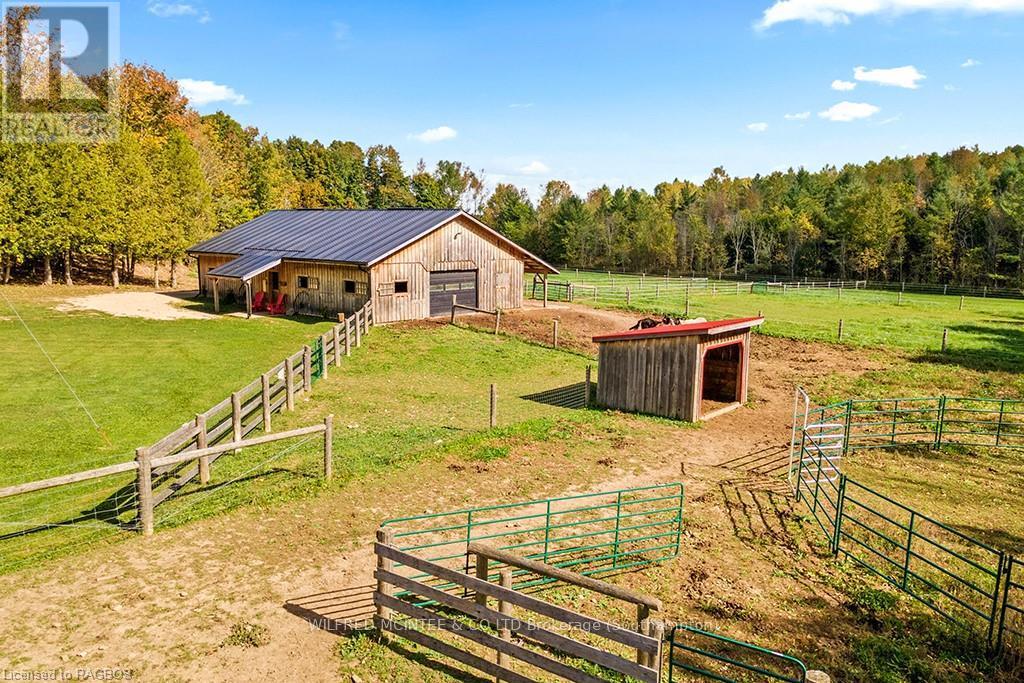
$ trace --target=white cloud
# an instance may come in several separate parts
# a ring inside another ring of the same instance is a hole
[[[420,133],[414,134],[410,134],[408,137],[424,143],[433,143],[451,139],[457,137],[457,131],[449,126],[439,126],[439,127],[428,129]]]
[[[819,112],[819,117],[829,120],[839,122],[847,122],[870,117],[880,111],[880,107],[866,103],[859,103],[844,101],[834,105],[826,110]]]
[[[522,175],[540,175],[550,173],[550,168],[545,164],[538,160],[534,160],[518,169]]]
[[[347,23],[339,21],[332,21],[332,37],[336,43],[346,43],[350,39],[351,29]]]
[[[207,80],[198,80],[183,78],[177,81],[182,92],[192,104],[198,107],[219,102],[226,102],[236,105],[244,105],[249,104],[247,98],[230,87]]]
[[[147,5],[147,10],[155,16],[162,18],[196,17],[199,22],[205,24],[211,20],[211,15],[207,10],[203,10],[192,4],[181,2],[158,2],[150,1]]]
[[[831,83],[831,89],[838,91],[850,91],[856,88],[856,83],[854,82],[837,79]]]
[[[881,126],[890,124],[896,122],[900,121],[902,119],[902,115],[898,115],[891,117],[887,118],[878,122],[877,125]]]
[[[960,66],[963,68],[969,68],[979,66],[981,62],[972,58],[967,58]]]
[[[919,87],[918,81],[925,79],[925,75],[921,73],[912,65],[886,69],[869,69],[859,66],[854,69],[854,80],[888,86],[915,89]]]
[[[760,133],[765,132],[768,128],[768,124],[765,122],[755,122],[753,123],[747,124],[746,129],[751,132]]]
[[[784,115],[784,119],[789,120],[808,120],[812,112],[806,111],[802,112],[790,114],[788,113]]]
[[[1024,12],[1024,0],[777,0],[766,9],[756,27],[760,29],[765,29],[777,24],[793,21],[800,21],[828,26],[849,24],[853,18],[879,14],[896,15],[921,11],[961,11],[975,13],[997,13]]]

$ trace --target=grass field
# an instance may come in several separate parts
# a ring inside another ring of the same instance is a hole
[[[839,320],[843,321],[843,344],[897,349],[937,361],[944,329],[949,328],[948,349],[942,360],[984,370],[1017,370],[1024,362],[1024,300],[967,297],[960,311],[960,296],[903,293],[900,304],[898,292],[831,288],[772,290],[766,293],[750,293],[750,283],[720,282],[690,283],[689,308],[690,317],[723,318],[762,314],[766,317],[761,333],[814,341],[837,342]],[[682,316],[686,310],[687,282],[677,279],[641,276],[567,271],[551,281],[576,284],[574,301],[606,307],[627,308],[625,291],[629,290],[629,309]]]

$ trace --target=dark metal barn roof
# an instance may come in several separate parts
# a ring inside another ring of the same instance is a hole
[[[256,275],[280,264],[282,260],[281,256],[275,253],[254,251],[243,255],[227,263],[218,266],[209,270],[208,274],[216,277],[235,278],[247,281]]]
[[[258,253],[284,259],[338,262],[366,266],[372,265],[461,215],[523,255],[527,264],[541,272],[558,272],[554,268],[460,210],[434,209],[389,209],[385,210],[274,210],[219,234],[190,248],[188,253],[247,254]]]

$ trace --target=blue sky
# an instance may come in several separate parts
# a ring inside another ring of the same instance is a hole
[[[810,168],[976,144],[987,150],[1024,142],[1024,0],[751,0],[723,2],[590,1],[580,2],[219,2],[212,0],[132,1],[121,4],[121,56],[161,68],[207,102],[197,107],[204,113],[220,109],[276,138],[296,134],[307,138],[352,140],[365,147],[379,142],[395,144],[410,170],[418,160],[458,159],[484,171],[491,182],[512,181],[534,193],[550,178],[568,179],[579,192],[604,183],[652,188],[659,181],[678,177],[700,181],[718,164],[737,176],[803,165]]]

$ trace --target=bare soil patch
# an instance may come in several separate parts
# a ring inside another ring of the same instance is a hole
[[[127,292],[113,292],[70,298],[56,306],[56,310],[63,312],[81,310],[96,311],[120,317],[135,317],[156,320],[198,319],[210,319],[216,316],[201,312],[183,307],[184,302],[195,295],[195,291],[157,292],[125,291]]]

